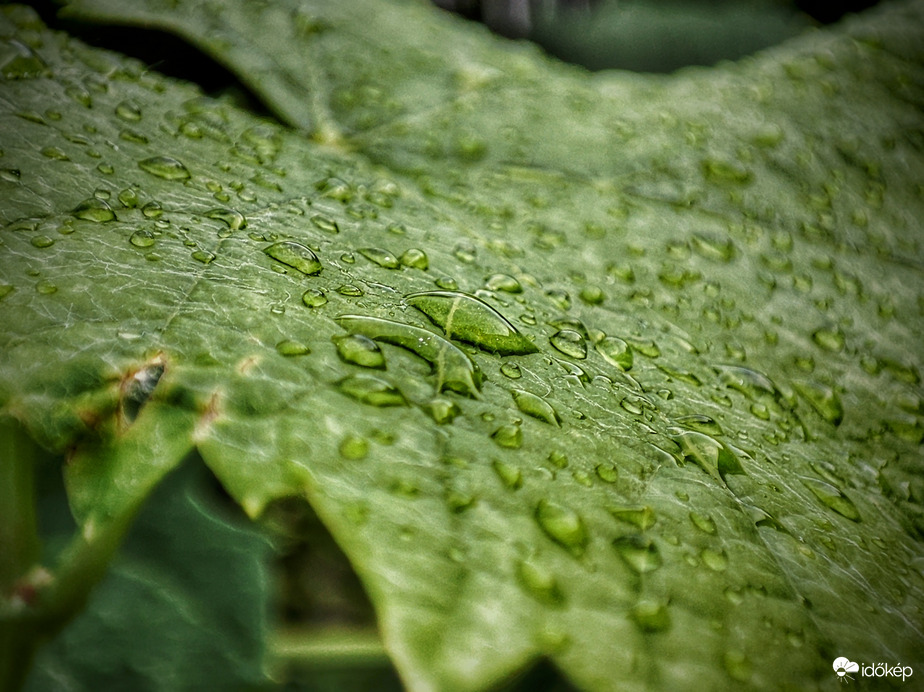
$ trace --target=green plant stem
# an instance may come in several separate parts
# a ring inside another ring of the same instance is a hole
[[[268,638],[268,657],[273,667],[292,667],[313,669],[322,668],[333,668],[354,669],[364,667],[390,667],[391,663],[379,633],[374,628],[328,628],[312,627],[276,630]]]
[[[23,598],[26,594],[19,594],[20,584],[24,589],[27,574],[37,562],[40,551],[35,502],[35,468],[39,450],[14,419],[5,416],[0,419],[0,691],[18,689],[23,683],[34,653],[35,645],[28,628],[24,631],[17,626],[14,610],[26,607]]]

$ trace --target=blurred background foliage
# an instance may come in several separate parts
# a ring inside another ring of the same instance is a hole
[[[851,0],[835,4],[816,0],[434,0],[437,5],[486,24],[501,35],[533,40],[557,58],[595,70],[617,68],[643,72],[669,72],[688,65],[711,65],[723,60],[733,60],[773,45],[819,25],[838,21],[844,14],[860,11],[876,4],[875,0]]]

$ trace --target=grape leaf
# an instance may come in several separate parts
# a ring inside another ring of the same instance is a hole
[[[812,34],[739,63],[656,78],[613,72],[594,76],[500,41],[418,3],[198,3],[80,1],[69,6],[71,16],[173,29],[231,68],[297,131],[281,127],[126,59],[44,30],[27,9],[4,9],[3,158],[0,402],[46,447],[71,451],[66,471],[70,503],[87,539],[134,512],[161,477],[193,448],[251,516],[283,495],[306,496],[350,559],[375,605],[386,645],[409,689],[484,689],[544,656],[581,689],[813,687],[832,684],[835,657],[921,666],[922,557],[921,226],[922,3],[896,3],[835,30]]]

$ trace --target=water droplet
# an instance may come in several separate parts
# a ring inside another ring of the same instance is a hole
[[[176,159],[166,156],[155,156],[138,161],[138,166],[143,170],[151,174],[166,180],[185,180],[191,177],[189,172],[185,165]]]
[[[511,490],[516,490],[520,488],[523,482],[522,478],[522,474],[519,468],[496,459],[492,463],[492,467],[504,486]]]
[[[387,250],[379,248],[361,248],[358,252],[369,260],[381,267],[389,269],[397,269],[400,265],[399,261],[392,253]]]
[[[694,234],[691,239],[691,248],[700,255],[707,258],[729,263],[734,257],[735,253],[735,247],[731,240],[724,238],[719,238],[702,234]]]
[[[676,419],[677,424],[685,428],[710,435],[720,435],[724,433],[718,423],[712,417],[702,414],[692,414],[694,415],[683,416]]]
[[[305,355],[311,352],[308,346],[300,342],[292,340],[284,340],[276,343],[276,349],[279,354],[290,357]]]
[[[137,207],[139,203],[138,191],[132,187],[123,189],[119,192],[118,197],[119,202],[121,203],[123,207],[130,209]]]
[[[812,407],[824,419],[835,426],[841,425],[844,415],[843,405],[837,392],[832,388],[817,382],[794,382],[793,386],[796,390]]]
[[[860,522],[861,518],[858,510],[852,501],[836,487],[819,479],[807,478],[802,481],[805,486],[827,507],[850,520],[856,522]]]
[[[364,295],[362,289],[354,285],[349,284],[345,284],[338,287],[337,292],[344,296],[353,297],[359,297]]]
[[[764,374],[746,367],[729,365],[715,366],[716,371],[726,386],[740,392],[751,399],[767,395],[778,397],[779,393],[773,382]]]
[[[236,230],[246,228],[247,224],[246,220],[243,214],[233,209],[221,208],[218,208],[207,211],[204,215],[209,218],[222,221],[232,230]]]
[[[721,572],[726,570],[728,563],[728,559],[725,551],[717,551],[710,548],[704,548],[700,554],[700,558],[705,565],[714,571]]]
[[[605,292],[598,286],[593,285],[582,288],[579,294],[580,299],[585,303],[589,305],[599,305],[603,303],[605,299]]]
[[[494,274],[486,279],[485,288],[492,291],[502,291],[513,294],[521,293],[523,289],[519,281],[515,278],[506,274]]]
[[[689,515],[691,521],[697,528],[706,533],[712,535],[716,534],[717,530],[716,524],[710,516],[691,511]]]
[[[843,350],[845,346],[845,336],[839,329],[829,328],[816,330],[812,335],[812,339],[817,345],[826,350],[832,352],[839,352]]]
[[[55,243],[54,239],[48,236],[44,235],[39,235],[33,237],[30,242],[35,247],[40,249],[50,247]]]
[[[559,469],[565,469],[568,465],[568,459],[566,455],[560,452],[554,451],[549,454],[548,459],[549,463]]]
[[[217,257],[214,253],[200,249],[195,251],[191,254],[192,258],[204,264],[208,264],[212,262]]]
[[[4,298],[15,290],[15,286],[8,284],[0,284],[0,299]]]
[[[345,362],[368,368],[385,369],[385,356],[378,344],[374,340],[360,334],[351,334],[343,336],[334,336],[333,340],[339,357]]]
[[[564,602],[564,596],[553,574],[542,564],[535,560],[518,561],[516,571],[518,580],[528,593],[541,603],[552,606],[561,606]]]
[[[118,117],[126,121],[133,122],[141,120],[142,116],[142,112],[140,107],[136,102],[127,100],[119,103],[115,108],[115,112]]]
[[[434,323],[443,328],[448,338],[455,338],[472,344],[485,350],[503,355],[526,354],[538,352],[534,344],[523,336],[511,323],[493,308],[475,296],[451,291],[432,291],[408,295],[405,299],[408,304],[420,310]]]
[[[458,285],[456,281],[451,277],[443,276],[436,279],[434,283],[440,288],[450,291],[454,291],[458,289]]]
[[[518,364],[510,362],[504,362],[501,366],[500,371],[507,377],[513,379],[518,379],[522,375],[520,366]]]
[[[750,171],[737,162],[727,160],[711,158],[706,158],[701,161],[702,172],[705,178],[711,182],[722,185],[742,185],[750,182],[752,176]]]
[[[571,299],[569,295],[566,291],[558,289],[551,289],[545,292],[546,294],[557,308],[564,312],[568,311],[571,306]]]
[[[362,460],[368,455],[369,447],[369,443],[365,438],[354,435],[347,435],[341,442],[339,446],[339,452],[342,457],[347,460]]]
[[[19,169],[2,168],[4,169],[0,169],[0,179],[1,179],[7,182],[16,183],[20,182],[21,177],[21,173]]]
[[[55,284],[48,280],[43,279],[37,282],[35,287],[37,292],[44,295],[48,295],[53,294],[57,292],[58,288]]]
[[[509,424],[500,427],[493,432],[491,436],[495,443],[502,447],[512,449],[519,449],[522,445],[522,431],[519,425]]]
[[[322,270],[322,266],[318,258],[310,248],[294,241],[284,241],[272,245],[264,249],[264,253],[276,260],[301,272],[306,275],[316,275]]]
[[[542,500],[536,505],[535,517],[539,526],[548,537],[575,557],[580,557],[585,552],[589,537],[585,524],[579,515],[569,508],[551,501]]]
[[[744,470],[735,454],[721,442],[703,433],[690,431],[685,431],[672,438],[680,447],[685,459],[692,461],[716,480],[724,484],[724,479],[726,475],[744,474]]]
[[[450,390],[468,396],[477,398],[481,383],[481,372],[470,358],[453,344],[436,334],[424,329],[385,319],[361,316],[345,315],[336,319],[337,323],[347,331],[407,349],[428,361],[432,366],[438,377],[437,391]]]
[[[654,510],[650,506],[638,507],[631,507],[611,506],[606,509],[615,519],[632,525],[643,531],[654,526],[657,520]]]
[[[338,381],[337,385],[341,392],[363,403],[379,407],[394,406],[403,406],[407,403],[401,392],[389,382],[374,376],[366,374],[355,374]]]
[[[155,219],[159,219],[164,213],[161,205],[157,201],[152,201],[145,204],[141,209],[142,213],[146,218]]]
[[[399,259],[400,265],[425,271],[429,268],[429,259],[425,252],[416,248],[410,248],[402,254]]]
[[[632,534],[614,539],[613,546],[618,554],[629,567],[637,573],[642,574],[655,570],[662,565],[662,559],[657,546],[651,539],[639,534]]]
[[[542,398],[529,392],[517,389],[513,389],[512,394],[518,409],[529,416],[536,418],[552,425],[560,426],[560,418],[554,408],[546,401]]]
[[[639,337],[628,337],[626,340],[634,350],[649,358],[656,358],[660,356],[661,352],[659,346],[653,340]]]
[[[455,418],[462,413],[458,405],[452,400],[440,397],[436,397],[424,405],[425,410],[437,424],[443,425],[452,423]]]
[[[471,508],[476,503],[476,498],[469,494],[451,490],[446,493],[445,499],[447,507],[452,514],[459,514]]]
[[[733,650],[725,653],[723,660],[724,667],[729,677],[738,682],[745,683],[751,680],[752,672],[752,666],[749,660],[743,652]]]
[[[321,289],[312,288],[306,290],[302,295],[302,301],[305,306],[312,308],[320,307],[327,304],[328,300],[325,294]]]
[[[324,215],[316,214],[311,217],[312,223],[319,229],[329,233],[339,233],[339,227],[336,221]]]
[[[73,216],[79,219],[100,223],[108,222],[116,219],[115,213],[106,201],[99,199],[95,197],[91,197],[77,205],[71,212]]]
[[[604,482],[609,483],[615,483],[618,479],[618,470],[616,466],[612,464],[598,464],[595,468],[595,472],[598,478]]]
[[[50,74],[47,65],[38,54],[25,44],[15,39],[3,37],[0,41],[0,73],[6,79],[29,79],[44,76]]]
[[[562,329],[550,337],[550,342],[553,347],[560,352],[575,359],[585,359],[587,355],[587,347],[585,339],[581,334],[576,331],[569,329]]]
[[[660,601],[650,600],[642,600],[634,606],[630,613],[630,617],[643,632],[649,633],[653,633],[665,631],[669,629],[671,624],[668,608],[666,603]]]
[[[630,347],[624,340],[614,337],[605,337],[596,342],[596,349],[607,363],[623,371],[627,371],[632,368],[634,359],[632,351]]]

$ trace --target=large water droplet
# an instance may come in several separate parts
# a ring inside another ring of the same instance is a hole
[[[492,463],[492,467],[497,475],[507,489],[516,490],[521,487],[523,482],[522,478],[522,474],[519,468],[500,460],[495,459]]]
[[[99,223],[108,222],[116,219],[115,214],[109,204],[105,201],[95,197],[91,197],[76,206],[71,213],[75,218]]]
[[[694,462],[716,480],[724,484],[725,476],[745,473],[736,455],[722,443],[706,434],[692,431],[685,431],[672,438],[680,447],[683,454],[686,459]]]
[[[571,509],[559,504],[542,499],[537,505],[535,512],[535,517],[539,526],[547,536],[574,556],[579,557],[585,552],[589,537],[585,524],[579,515]]]
[[[553,574],[542,564],[534,559],[517,562],[517,578],[528,594],[543,604],[554,606],[561,606],[564,602],[564,596]]]
[[[772,381],[764,374],[746,367],[730,365],[721,365],[714,368],[727,387],[734,389],[751,398],[759,397],[763,395],[778,396],[778,390]]]
[[[345,315],[336,319],[337,323],[349,332],[362,335],[374,340],[398,346],[409,350],[428,361],[432,366],[438,377],[438,391],[449,390],[468,396],[477,397],[481,384],[481,372],[467,355],[450,342],[436,334],[424,329],[385,319],[362,316]]]
[[[138,166],[143,170],[151,174],[166,180],[185,180],[191,178],[190,173],[183,163],[171,157],[165,156],[155,156],[138,161]]]
[[[576,359],[585,359],[587,355],[587,345],[584,337],[576,331],[569,329],[564,329],[555,333],[550,339],[551,345],[557,350],[563,354]]]
[[[432,291],[412,294],[406,297],[406,302],[421,311],[433,322],[445,330],[447,337],[465,341],[485,350],[503,355],[536,353],[539,349],[521,334],[511,323],[492,307],[475,296],[453,291]]]
[[[653,509],[647,506],[641,507],[631,507],[611,506],[606,509],[615,519],[633,525],[643,531],[651,527],[656,523],[657,519]]]
[[[662,560],[657,545],[650,539],[638,533],[616,538],[613,542],[613,547],[626,564],[635,572],[641,574],[653,571],[662,565]]]
[[[632,368],[634,359],[632,351],[629,345],[624,340],[614,337],[607,336],[603,338],[596,343],[596,348],[605,361],[623,371],[627,371]]]
[[[852,521],[857,522],[861,520],[860,514],[853,502],[836,487],[819,479],[807,478],[802,482],[824,505]]]
[[[379,407],[394,406],[402,406],[408,404],[400,391],[389,382],[374,376],[366,374],[355,374],[338,381],[337,385],[341,392],[363,403]]]
[[[511,379],[519,379],[522,375],[521,369],[519,365],[508,361],[503,363],[500,369],[502,374]]]
[[[294,241],[284,241],[272,245],[264,249],[264,253],[276,260],[301,272],[306,275],[317,275],[322,269],[322,265],[315,253],[309,248]]]
[[[360,248],[359,253],[379,266],[388,269],[397,269],[400,265],[399,261],[392,253],[387,250],[379,248]]]
[[[512,392],[515,402],[521,412],[555,426],[560,426],[560,418],[554,408],[546,401],[542,398],[529,392],[513,388]]]
[[[134,101],[127,100],[119,103],[115,109],[115,114],[120,118],[129,122],[136,122],[142,119],[142,111],[140,106]]]
[[[352,334],[343,336],[334,336],[333,340],[336,346],[338,356],[345,362],[369,368],[385,369],[385,356],[378,344],[368,337],[358,334]]]

